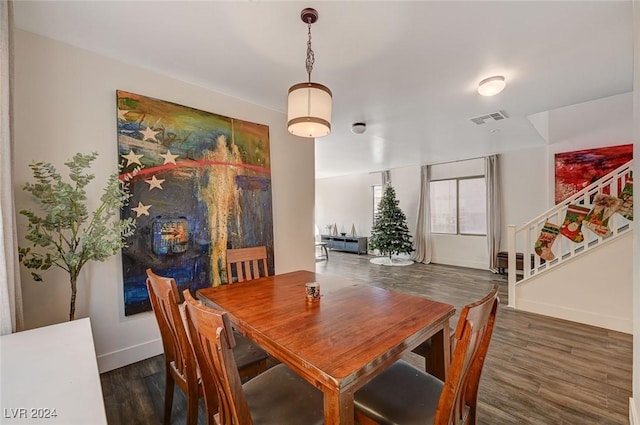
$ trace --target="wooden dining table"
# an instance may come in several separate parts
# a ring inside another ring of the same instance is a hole
[[[352,281],[344,278],[307,271],[295,271],[244,282],[198,290],[197,295],[206,305],[227,311],[236,329],[255,342],[306,380],[321,390],[324,395],[325,425],[350,425],[354,423],[354,392],[406,353],[431,337],[434,356],[442,360],[434,362],[436,370],[429,371],[444,379],[450,362],[449,332],[449,318],[456,312],[452,305]],[[320,300],[309,302],[305,296],[305,282],[320,282]]]

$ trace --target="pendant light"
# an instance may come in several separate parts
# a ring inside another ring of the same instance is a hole
[[[321,84],[312,82],[311,75],[315,59],[311,44],[311,25],[318,20],[318,12],[311,8],[304,8],[301,13],[301,20],[308,25],[308,40],[307,45],[306,68],[308,76],[308,81],[290,86],[288,93],[288,129],[290,133],[301,137],[314,138],[329,135],[331,130],[332,94],[329,88]]]

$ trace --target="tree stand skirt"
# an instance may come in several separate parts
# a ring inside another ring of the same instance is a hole
[[[390,258],[386,256],[384,257],[376,257],[371,259],[370,262],[374,264],[390,266],[406,266],[410,265],[414,263],[414,261],[406,259],[398,258]]]

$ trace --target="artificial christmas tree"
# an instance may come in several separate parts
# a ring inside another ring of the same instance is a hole
[[[380,201],[369,243],[370,249],[376,249],[384,256],[388,256],[388,263],[392,263],[391,258],[393,254],[409,254],[414,251],[412,244],[412,237],[409,233],[405,215],[398,205],[399,201],[395,198],[395,191],[392,186],[386,185],[383,196]]]

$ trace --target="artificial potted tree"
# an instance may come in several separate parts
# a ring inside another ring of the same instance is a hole
[[[120,180],[118,172],[110,175],[96,210],[90,214],[86,205],[87,197],[86,187],[96,177],[88,171],[98,154],[95,152],[91,154],[77,154],[65,164],[69,169],[69,182],[64,181],[54,166],[45,162],[34,162],[29,165],[32,171],[35,183],[27,183],[21,188],[31,194],[32,199],[40,211],[36,213],[28,208],[19,212],[28,218],[28,226],[25,238],[31,244],[26,247],[19,247],[19,261],[30,270],[34,280],[43,282],[43,273],[53,267],[58,267],[68,272],[71,290],[69,319],[74,320],[78,276],[83,266],[90,261],[104,261],[126,245],[126,238],[132,235],[135,229],[135,223],[133,218],[120,219],[119,215],[122,206],[126,205],[130,196],[127,182]]]
[[[384,190],[384,194],[380,201],[369,241],[369,245],[371,249],[377,249],[383,257],[377,257],[370,260],[373,264],[392,265],[408,265],[414,263],[411,260],[399,258],[393,258],[393,255],[404,254],[409,254],[415,250],[412,243],[412,237],[409,232],[404,212],[398,206],[399,202],[396,198],[395,191],[391,185],[387,185]]]

